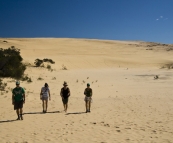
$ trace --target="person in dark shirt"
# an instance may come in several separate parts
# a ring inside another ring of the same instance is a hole
[[[15,109],[18,117],[17,120],[21,120],[19,119],[23,120],[23,115],[22,117],[23,111],[23,105],[25,102],[25,90],[21,87],[20,86],[20,81],[16,81],[16,88],[13,89],[12,94],[12,103],[14,106],[14,111]]]
[[[91,105],[92,97],[92,92],[93,94],[91,87],[90,89],[90,85],[91,84],[87,83],[87,87],[84,91],[85,98],[84,99],[86,106],[86,113],[89,112],[90,112]]]
[[[60,95],[62,98],[63,105],[64,107],[64,111],[67,112],[68,104],[68,99],[70,95],[70,91],[69,87],[66,86],[68,86],[67,82],[64,81],[64,82],[63,86],[65,87],[61,88]]]

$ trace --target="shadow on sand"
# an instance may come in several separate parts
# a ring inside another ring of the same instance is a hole
[[[0,123],[4,123],[17,121],[19,120],[6,120],[4,121],[0,121]]]
[[[45,112],[47,113],[39,112],[32,112],[24,113],[24,115],[27,114],[40,114],[53,113],[60,113],[60,111],[53,111],[49,112]]]
[[[53,113],[62,113],[59,111],[53,111],[49,112],[45,112],[47,113],[39,112],[33,112],[23,113],[23,115],[28,114],[40,114]],[[17,121],[19,120],[6,120],[4,121],[0,121],[0,123],[4,123]]]
[[[65,115],[76,114],[83,114],[87,112],[75,112],[73,113],[68,113]]]

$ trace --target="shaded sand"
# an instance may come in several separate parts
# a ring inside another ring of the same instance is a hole
[[[5,48],[13,46],[21,49],[21,53],[25,63],[30,63],[25,73],[34,81],[31,83],[21,82],[21,86],[26,88],[26,103],[24,106],[24,121],[16,121],[16,116],[11,103],[11,92],[5,93],[0,93],[0,142],[5,143],[7,142],[12,143],[16,142],[21,143],[35,143],[48,142],[53,143],[57,142],[82,143],[115,143],[173,143],[173,93],[172,89],[173,81],[173,70],[162,67],[167,64],[173,63],[172,50],[167,50],[172,48],[172,45],[160,45],[155,43],[120,41],[109,41],[78,39],[48,39],[0,39],[0,48]],[[44,114],[41,113],[42,109],[39,94],[41,88],[45,82],[49,83],[52,99],[49,103],[48,113]],[[63,108],[59,94],[63,81],[67,81],[71,91],[71,96],[69,100],[69,109],[67,113],[62,112]],[[88,82],[90,83],[93,90],[93,100],[91,113],[85,113],[84,97],[83,92]],[[36,58],[49,58],[57,62],[52,67],[52,72],[45,68],[37,68],[32,66]],[[3,80],[7,83],[9,89],[15,87],[15,80],[7,78]],[[62,65],[66,66],[68,70],[62,70]],[[157,74],[159,78],[156,81],[154,78]],[[37,80],[40,76],[44,80]]]

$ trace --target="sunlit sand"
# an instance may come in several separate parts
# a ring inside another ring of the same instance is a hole
[[[102,40],[51,38],[10,39],[0,38],[0,48],[6,48],[13,46],[20,49],[23,60],[28,66],[25,72],[31,78],[33,82],[29,83],[25,81],[21,82],[21,86],[26,89],[26,102],[24,105],[24,121],[16,121],[16,114],[11,103],[11,93],[10,89],[15,87],[15,80],[6,77],[3,81],[7,83],[9,88],[9,93],[1,93],[0,98],[0,142],[26,142],[30,143],[35,142],[53,142],[86,143],[90,142],[97,143],[124,143],[128,142],[135,143],[148,143],[152,142],[163,143],[169,143],[173,142],[173,93],[172,89],[173,81],[173,70],[166,67],[167,64],[173,64],[173,54],[172,45],[166,45],[136,41],[116,41]],[[49,85],[52,99],[49,102],[47,114],[42,114],[42,107],[39,92],[46,81]],[[64,81],[68,83],[71,93],[69,100],[69,107],[67,113],[63,112],[63,105],[60,96],[60,90]],[[91,113],[85,113],[84,90],[89,82],[93,91],[93,101],[91,107]],[[51,64],[52,72],[46,68],[34,67],[34,62],[37,58],[41,59],[48,58],[53,60],[56,64]],[[62,69],[64,65],[68,70]],[[43,80],[37,80],[40,76]],[[157,79],[153,78],[157,75]]]

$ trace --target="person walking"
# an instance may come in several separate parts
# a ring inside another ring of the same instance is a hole
[[[66,86],[68,86],[67,82],[64,81],[64,82],[63,86],[65,87],[61,88],[60,95],[62,98],[63,105],[64,107],[64,111],[67,112],[68,104],[68,99],[70,95],[70,91],[69,87]]]
[[[90,89],[90,85],[91,84],[87,83],[87,87],[84,91],[85,98],[84,99],[86,107],[86,113],[89,112],[91,112],[90,108],[91,108],[92,95],[93,93],[91,87]]]
[[[16,110],[17,116],[17,120],[23,120],[23,115],[22,117],[23,113],[23,105],[25,102],[25,90],[21,87],[20,86],[20,81],[16,81],[16,86],[12,91],[12,103],[14,106],[14,110]]]
[[[48,104],[48,97],[50,101],[51,99],[50,90],[48,85],[49,84],[45,83],[44,87],[41,88],[40,97],[40,98],[42,101],[43,113],[46,113],[47,112]]]

